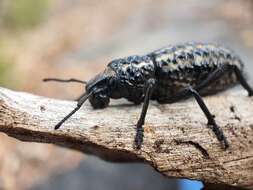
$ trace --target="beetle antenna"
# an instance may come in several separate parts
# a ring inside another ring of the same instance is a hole
[[[66,82],[64,83],[71,82],[75,82],[84,84],[88,84],[86,83],[88,82],[77,79],[72,78],[68,79],[64,79],[54,78],[47,78],[43,79],[43,82],[49,82],[53,81],[58,82]]]
[[[78,111],[84,103],[89,97],[93,92],[93,91],[87,94],[88,93],[85,93],[79,98],[79,99],[77,103],[77,105],[75,109],[73,110],[66,116],[55,126],[55,130],[59,129],[64,122],[71,117],[74,113]]]

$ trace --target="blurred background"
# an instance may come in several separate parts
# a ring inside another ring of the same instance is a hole
[[[252,54],[253,46],[253,0],[214,0],[210,1],[196,0],[137,0],[129,0],[125,1],[117,0],[35,0],[0,0],[0,85],[12,89],[26,91],[45,96],[73,100],[84,90],[83,86],[72,84],[62,84],[52,83],[42,84],[41,79],[47,77],[69,78],[73,77],[87,80],[103,69],[110,60],[134,54],[143,54],[170,44],[189,41],[218,42],[232,48],[240,54],[246,65],[249,76],[253,74]],[[114,164],[105,162],[93,157],[71,150],[51,145],[21,142],[0,133],[0,189],[28,189],[32,190],[71,189],[75,190],[82,189],[108,189],[112,190],[121,189],[125,190],[134,189],[138,190],[151,189],[163,190],[168,189],[190,189],[197,190],[202,187],[202,183],[185,180],[168,179],[158,174],[150,166],[139,164]]]

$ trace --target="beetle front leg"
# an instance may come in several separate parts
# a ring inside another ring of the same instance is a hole
[[[143,126],[145,122],[145,119],[147,111],[149,104],[150,99],[152,95],[152,93],[155,87],[155,83],[156,83],[155,79],[149,79],[146,84],[145,89],[145,96],[143,105],[141,114],[136,126],[136,134],[135,141],[137,150],[138,149],[140,149],[143,141],[144,134]]]

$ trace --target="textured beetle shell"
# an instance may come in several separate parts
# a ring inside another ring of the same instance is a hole
[[[144,56],[136,55],[114,60],[109,63],[105,71],[95,77],[87,83],[86,90],[91,91],[95,89],[102,89],[104,96],[106,93],[109,98],[125,98],[137,104],[141,103],[144,99],[145,87],[146,82],[151,78],[156,79],[156,87],[153,91],[151,99],[161,102],[167,101],[167,103],[178,101],[174,97],[182,90],[189,86],[196,88],[212,74],[218,67],[225,66],[227,68],[219,78],[199,91],[200,95],[206,95],[213,94],[226,89],[238,83],[234,70],[235,67],[242,71],[243,69],[243,64],[239,57],[231,50],[215,44],[207,43],[186,43],[173,46],[168,46],[152,52]],[[112,83],[108,83],[107,79],[112,77],[116,80]]]
[[[146,81],[150,78],[154,78],[155,76],[155,66],[152,60],[149,56],[141,56],[135,55],[137,56],[130,56],[122,59],[118,59],[114,60],[110,63],[107,65],[113,70],[114,70],[117,76],[117,79],[120,84],[121,87],[118,89],[121,91],[122,97],[126,98],[130,101],[136,103],[134,104],[138,104],[142,102],[144,97],[144,89]]]
[[[241,71],[243,69],[243,65],[239,57],[235,53],[228,49],[215,44],[193,43],[187,43],[174,46],[169,46],[158,50],[148,54],[153,60],[156,65],[156,78],[158,82],[158,86],[154,94],[152,99],[156,99],[173,96],[178,92],[184,88],[190,85],[194,88],[196,87],[210,75],[214,71],[219,67],[225,64],[238,67]],[[226,72],[223,76],[212,84],[206,87],[200,94],[204,95],[212,94],[225,89],[237,83],[237,79],[232,69]]]
[[[155,73],[155,67],[153,62],[151,58],[147,56],[141,56],[135,55],[137,56],[131,56],[121,59],[117,59],[111,62],[108,66],[112,68],[118,75],[119,79],[121,82],[126,83],[130,86],[137,87],[142,87],[149,78],[154,77]]]

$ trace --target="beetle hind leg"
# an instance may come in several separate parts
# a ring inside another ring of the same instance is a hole
[[[235,73],[238,80],[245,90],[247,90],[249,96],[253,96],[253,90],[252,88],[248,83],[243,75],[242,71],[237,67],[235,66],[234,65],[233,69]]]
[[[159,102],[162,103],[173,103],[193,95],[204,113],[208,121],[208,125],[211,125],[213,131],[220,142],[223,142],[224,146],[225,149],[229,147],[227,140],[219,126],[216,123],[213,116],[208,109],[199,93],[200,92],[208,86],[212,84],[216,81],[220,79],[225,73],[230,71],[235,73],[236,77],[239,82],[243,87],[245,89],[248,91],[249,96],[253,96],[253,90],[249,85],[246,80],[241,70],[236,66],[226,65],[222,65],[221,67],[217,68],[214,72],[210,74],[210,76],[194,89],[191,87],[184,89],[177,94],[172,97],[168,97],[160,100]]]
[[[192,88],[193,87],[189,87],[185,90],[190,94],[193,95],[201,109],[204,113],[208,121],[207,125],[212,126],[212,129],[218,140],[223,143],[224,147],[224,149],[227,149],[229,146],[228,142],[226,138],[223,133],[222,129],[217,125],[215,119],[214,120],[214,115],[212,115],[204,102],[202,98],[197,91]]]
[[[167,99],[162,100],[161,104],[162,103],[172,103],[180,100],[184,98],[188,98],[192,96],[194,97],[198,104],[201,109],[205,115],[208,121],[207,125],[209,125],[219,141],[223,144],[224,149],[227,149],[229,146],[228,142],[222,130],[217,124],[214,118],[214,115],[212,115],[204,102],[198,91],[199,90],[203,88],[197,89],[193,89],[193,87],[189,86],[184,89],[176,95]],[[213,81],[213,79],[217,78],[221,75],[220,74],[219,70],[214,73],[213,74],[211,79],[203,82],[206,84],[207,81],[209,85],[209,82]]]

